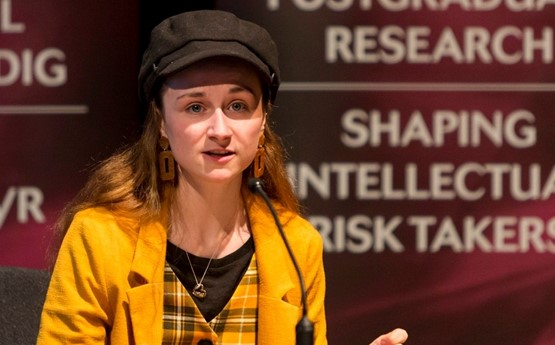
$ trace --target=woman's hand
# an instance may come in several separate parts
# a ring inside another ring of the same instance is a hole
[[[407,339],[408,338],[408,334],[404,329],[398,328],[388,333],[380,336],[371,343],[368,345],[400,345],[404,343]]]

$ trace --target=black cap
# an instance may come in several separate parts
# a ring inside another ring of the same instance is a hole
[[[166,19],[156,26],[151,33],[149,45],[144,53],[139,74],[140,97],[144,100],[151,100],[154,86],[158,82],[196,62],[211,57],[226,56],[239,58],[250,63],[257,69],[269,88],[270,101],[274,100],[280,83],[277,47],[268,32],[263,28],[251,22],[243,20],[228,12],[213,10],[203,10],[182,13]]]

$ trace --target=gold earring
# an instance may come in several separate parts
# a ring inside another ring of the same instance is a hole
[[[264,145],[265,143],[265,139],[264,134],[261,134],[261,135],[259,139],[257,151],[254,159],[253,172],[255,178],[259,178],[263,175],[265,167],[265,149]]]
[[[160,177],[162,181],[170,181],[174,180],[175,176],[175,163],[174,158],[169,147],[169,140],[165,137],[160,137],[159,142],[160,146],[162,150],[159,154],[159,165]]]

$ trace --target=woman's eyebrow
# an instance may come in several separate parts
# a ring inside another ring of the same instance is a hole
[[[186,97],[193,98],[200,98],[205,97],[207,93],[203,91],[193,91],[191,92],[186,92],[177,96],[176,99],[181,99]],[[230,88],[228,92],[231,93],[238,93],[247,91],[248,92],[254,95],[256,95],[255,94],[254,90],[250,88],[250,87],[237,85]]]
[[[237,86],[233,86],[229,91],[231,93],[237,93],[241,92],[246,91],[254,95],[256,95],[256,94],[252,88],[246,86],[242,86],[238,85]]]
[[[207,94],[205,92],[199,91],[195,91],[193,92],[187,92],[177,96],[177,99],[186,98],[184,97],[199,98],[203,97]]]

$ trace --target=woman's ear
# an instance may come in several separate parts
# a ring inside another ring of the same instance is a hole
[[[166,124],[165,122],[162,118],[160,125],[160,136],[162,137],[166,137],[167,139],[167,135],[166,128],[165,130]]]
[[[261,133],[264,133],[267,120],[268,116],[268,113],[266,112],[264,112],[262,124],[261,129]]]

